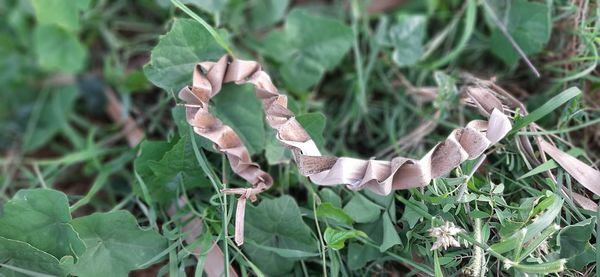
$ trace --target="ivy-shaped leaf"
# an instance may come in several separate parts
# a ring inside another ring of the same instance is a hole
[[[81,43],[76,35],[56,25],[41,25],[36,27],[34,33],[35,51],[37,55],[40,66],[44,69],[54,71],[54,70],[69,73],[76,73],[81,71],[84,67],[88,56],[86,47]]]
[[[134,161],[134,168],[146,185],[153,200],[161,204],[169,204],[176,199],[178,190],[180,190],[182,185],[187,189],[204,186],[209,184],[208,180],[198,165],[194,153],[190,135],[179,138],[175,143],[146,141],[141,144],[141,155]],[[143,196],[142,191],[138,184],[133,188],[138,195]]]
[[[325,115],[319,112],[309,113],[300,115],[296,117],[297,120],[307,132],[311,137],[319,149],[323,149],[325,142],[323,135],[324,130],[326,126],[326,119]]]
[[[60,264],[59,259],[24,242],[0,237],[0,264],[7,265],[16,268],[25,270],[36,273],[49,274],[57,276],[66,276],[66,273]],[[0,266],[0,276],[28,276],[28,275],[20,273],[8,267]]]
[[[262,152],[264,150],[266,141],[264,115],[262,105],[255,95],[254,86],[249,84],[243,85],[225,84],[219,94],[213,98],[213,102],[209,109],[218,118],[225,124],[232,128],[237,134],[250,153],[255,154]]]
[[[340,230],[329,227],[328,226],[324,233],[324,239],[328,246],[335,250],[339,250],[344,248],[346,240],[358,237],[368,237],[364,232],[357,230]]]
[[[314,253],[317,252],[317,242],[312,234],[311,229],[306,225],[302,219],[299,208],[293,198],[289,196],[283,196],[275,199],[265,199],[257,206],[248,206],[245,218],[245,232],[247,241],[244,245],[244,249],[252,261],[268,275],[281,275],[291,270],[295,260],[288,257],[284,257],[271,250],[266,250],[263,246],[269,247],[273,249],[284,249],[288,252]]]
[[[55,25],[67,30],[75,31],[79,29],[79,10],[85,8],[90,1],[80,0],[75,1],[69,0],[32,0],[31,2],[39,25]]]
[[[215,60],[221,57],[225,52],[215,41],[208,31],[197,22],[190,19],[175,19],[170,31],[160,38],[158,43],[151,53],[151,60],[144,68],[144,72],[150,81],[159,87],[177,93],[183,86],[191,83],[193,69],[196,63],[209,60]]]
[[[351,28],[338,20],[314,14],[306,10],[295,9],[288,14],[283,31],[272,31],[264,41],[264,54],[281,63],[280,70],[283,79],[290,89],[301,92],[318,83],[326,71],[331,70],[339,64],[352,45],[353,37]]]
[[[148,266],[150,261],[166,249],[168,241],[154,230],[142,230],[138,225],[135,217],[127,211],[116,211],[105,213],[98,213],[74,219],[73,225],[87,246],[87,250],[81,255],[78,262],[74,265],[72,274],[80,276],[127,276],[129,271]]]
[[[550,10],[547,4],[522,0],[512,0],[508,1],[497,1],[495,12],[498,18],[505,26],[512,37],[519,46],[527,55],[539,53],[549,41],[551,33],[551,23]],[[499,57],[508,65],[512,65],[519,59],[519,55],[504,34],[496,27],[492,33],[490,43],[492,53]]]
[[[3,207],[4,211],[0,217],[0,237],[25,242],[36,248],[48,253],[59,259],[68,256],[78,256],[84,252],[86,247],[83,242],[70,224],[71,218],[67,196],[59,191],[47,189],[28,189],[19,191]]]
[[[560,258],[567,258],[568,260],[567,267],[580,270],[586,265],[594,261],[595,259],[595,252],[593,246],[589,243],[594,226],[592,218],[589,218],[573,225],[567,226],[561,230],[558,236],[558,239],[560,247]]]
[[[426,33],[426,17],[422,15],[400,15],[398,19],[397,23],[392,26],[389,31],[387,40],[385,44],[395,47],[392,56],[395,63],[400,66],[408,66],[416,64],[420,60],[423,53],[423,43]]]

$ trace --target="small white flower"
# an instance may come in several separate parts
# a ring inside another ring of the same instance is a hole
[[[456,247],[460,247],[460,243],[458,241],[455,237],[457,234],[463,231],[462,229],[457,227],[451,222],[445,222],[445,224],[441,226],[437,227],[431,228],[429,232],[431,237],[435,239],[435,241],[431,249],[431,250],[435,250],[441,247],[445,250],[451,246]]]

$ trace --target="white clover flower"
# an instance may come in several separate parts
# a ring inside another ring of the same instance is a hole
[[[437,227],[431,228],[429,232],[430,236],[435,239],[435,241],[431,249],[431,250],[435,250],[441,247],[445,250],[451,246],[456,247],[460,247],[460,243],[458,241],[455,237],[457,234],[463,231],[462,229],[457,227],[451,222],[445,222],[445,224],[441,226]]]

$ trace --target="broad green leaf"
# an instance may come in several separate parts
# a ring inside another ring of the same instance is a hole
[[[398,22],[391,27],[388,35],[387,42],[389,45],[394,47],[392,58],[397,65],[402,67],[416,64],[420,60],[423,53],[423,43],[426,33],[426,17],[422,15],[409,15],[403,14],[398,17],[397,21]]]
[[[78,9],[83,11],[84,10],[89,8],[91,4],[92,0],[78,0],[76,2]]]
[[[386,212],[383,216],[383,240],[381,245],[380,246],[380,251],[383,252],[387,251],[387,250],[395,245],[402,244],[402,243],[399,237],[398,232],[395,227],[395,225],[392,221],[390,217]]]
[[[44,145],[54,138],[68,123],[69,117],[73,111],[75,101],[77,98],[77,87],[73,86],[69,86],[53,90],[51,90],[47,99],[43,104],[39,117],[35,123],[35,127],[31,129],[33,131],[25,137],[24,148],[27,151],[33,151]]]
[[[190,19],[175,19],[170,31],[164,35],[160,37],[158,44],[152,49],[150,62],[144,68],[144,72],[150,81],[159,87],[177,93],[183,86],[191,83],[193,69],[196,63],[209,60],[215,60],[221,57],[225,52],[215,41],[208,31],[197,22]]]
[[[319,195],[321,199],[322,202],[327,203],[331,203],[334,207],[341,208],[341,199],[340,195],[330,188],[325,187],[319,191]]]
[[[364,232],[357,230],[340,230],[329,227],[328,226],[324,233],[324,239],[328,246],[336,250],[340,250],[340,249],[344,248],[346,240],[358,237],[362,237],[366,238],[368,236]]]
[[[73,225],[87,246],[87,251],[83,253],[74,267],[72,274],[80,276],[127,276],[129,271],[139,269],[148,262],[167,248],[167,240],[159,234],[153,230],[142,230],[138,225],[135,217],[127,211],[117,211],[105,213],[98,213],[74,219]]]
[[[66,273],[60,265],[59,260],[55,257],[24,242],[0,237],[0,264],[6,265],[36,273],[49,274],[57,276],[66,276]],[[4,267],[0,266],[0,276],[29,276]]]
[[[423,215],[413,208],[412,206],[406,205],[404,211],[402,215],[401,220],[404,220],[408,222],[408,226],[412,229],[417,223],[423,219]],[[416,201],[411,198],[408,201],[421,208],[422,210],[427,211],[427,206],[423,203]]]
[[[378,219],[381,213],[381,207],[371,201],[359,193],[355,193],[349,202],[345,205],[343,209],[347,214],[351,216],[354,221],[360,223],[367,223],[372,222]]]
[[[141,148],[141,155],[134,161],[134,167],[148,188],[153,201],[163,204],[168,204],[177,197],[177,193],[183,186],[187,189],[208,185],[209,181],[200,169],[195,158],[190,135],[179,138],[175,143],[159,142],[143,142]],[[138,195],[143,195],[139,187],[135,186],[135,190]]]
[[[536,236],[540,234],[541,232],[552,224],[553,224],[555,220],[559,215],[564,201],[558,196],[554,195],[554,200],[548,209],[543,213],[536,218],[532,223],[527,226],[527,232],[525,238],[525,242],[528,242]]]
[[[251,154],[256,154],[262,152],[265,147],[265,130],[264,115],[262,105],[255,95],[253,86],[249,84],[245,85],[225,84],[219,94],[213,98],[213,104],[209,108],[214,115],[235,131],[243,143]]]
[[[350,225],[353,223],[353,219],[341,209],[332,205],[331,203],[324,203],[320,205],[319,205],[316,212],[318,217],[324,217],[333,219],[341,223],[347,224]]]
[[[368,262],[376,259],[382,255],[377,248],[351,241],[348,245],[348,252],[347,256],[348,261],[347,265],[350,270],[355,270],[363,268]]]
[[[317,242],[314,237],[310,229],[303,221],[298,207],[294,199],[289,196],[284,196],[274,199],[265,199],[257,206],[248,205],[245,217],[245,234],[248,239],[259,245],[290,250],[297,250],[302,252],[313,253],[318,252]],[[294,265],[295,259],[286,258],[272,251],[268,251],[251,244],[244,244],[244,250],[252,261],[268,275],[281,275],[291,270]]]
[[[249,9],[248,13],[250,18],[250,22],[251,26],[255,29],[263,29],[270,26],[274,24],[283,18],[285,14],[287,8],[289,4],[289,0],[254,0],[250,2]]]
[[[593,218],[589,218],[585,220],[565,227],[559,232],[558,238],[560,247],[560,258],[567,258],[569,267],[577,270],[581,270],[586,265],[594,261],[595,259],[595,252],[590,242],[591,237],[594,226]]]
[[[78,256],[85,251],[86,247],[83,242],[70,224],[71,218],[68,200],[65,194],[59,191],[47,189],[28,189],[18,191],[11,200],[6,203],[3,208],[3,212],[0,216],[0,237],[26,242],[34,247],[50,254],[59,259],[65,256]]]
[[[323,132],[326,126],[326,119],[325,115],[319,112],[314,113],[309,113],[301,115],[296,117],[297,122],[298,121],[311,137],[319,149],[324,149],[325,140],[323,136]]]
[[[42,25],[35,28],[34,35],[35,51],[38,58],[39,65],[45,70],[54,71],[59,71],[67,73],[77,73],[84,69],[88,55],[85,46],[78,40],[77,36],[55,25]]]
[[[137,173],[143,178],[147,177],[152,176],[153,173],[149,165],[149,161],[157,161],[161,159],[167,151],[168,151],[175,145],[175,141],[170,142],[162,141],[150,141],[146,140],[141,143],[139,156],[135,159],[134,164],[134,168]]]
[[[89,4],[89,0],[31,0],[39,26],[40,25],[56,25],[67,30],[79,30],[79,9],[84,8],[86,3]]]
[[[306,10],[295,9],[288,14],[284,29],[271,32],[264,41],[264,54],[280,63],[280,72],[283,79],[290,89],[301,92],[306,90],[319,82],[326,71],[334,69],[351,48],[353,39],[352,30],[341,21],[314,14]]]
[[[511,0],[507,1],[498,1],[495,12],[498,18],[506,28],[514,40],[523,51],[527,55],[539,53],[550,39],[551,29],[550,9],[546,3],[523,0]],[[519,55],[509,41],[504,35],[499,28],[495,28],[492,32],[490,42],[492,53],[502,59],[506,64],[511,66],[519,59]]]
[[[276,138],[276,132],[268,126],[266,127],[265,150],[265,156],[269,164],[269,165],[282,164],[286,164],[290,162],[292,156],[291,151],[280,143]]]

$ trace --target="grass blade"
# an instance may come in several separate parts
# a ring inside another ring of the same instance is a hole
[[[211,35],[220,46],[224,49],[231,55],[234,55],[229,45],[217,31],[209,24],[203,19],[178,0],[170,0],[174,5],[183,11],[189,16],[193,19],[200,23]]]
[[[573,98],[581,94],[581,90],[575,87],[571,87],[557,95],[540,107],[526,116],[515,121],[513,128],[509,134],[512,135],[525,126],[542,118]]]

